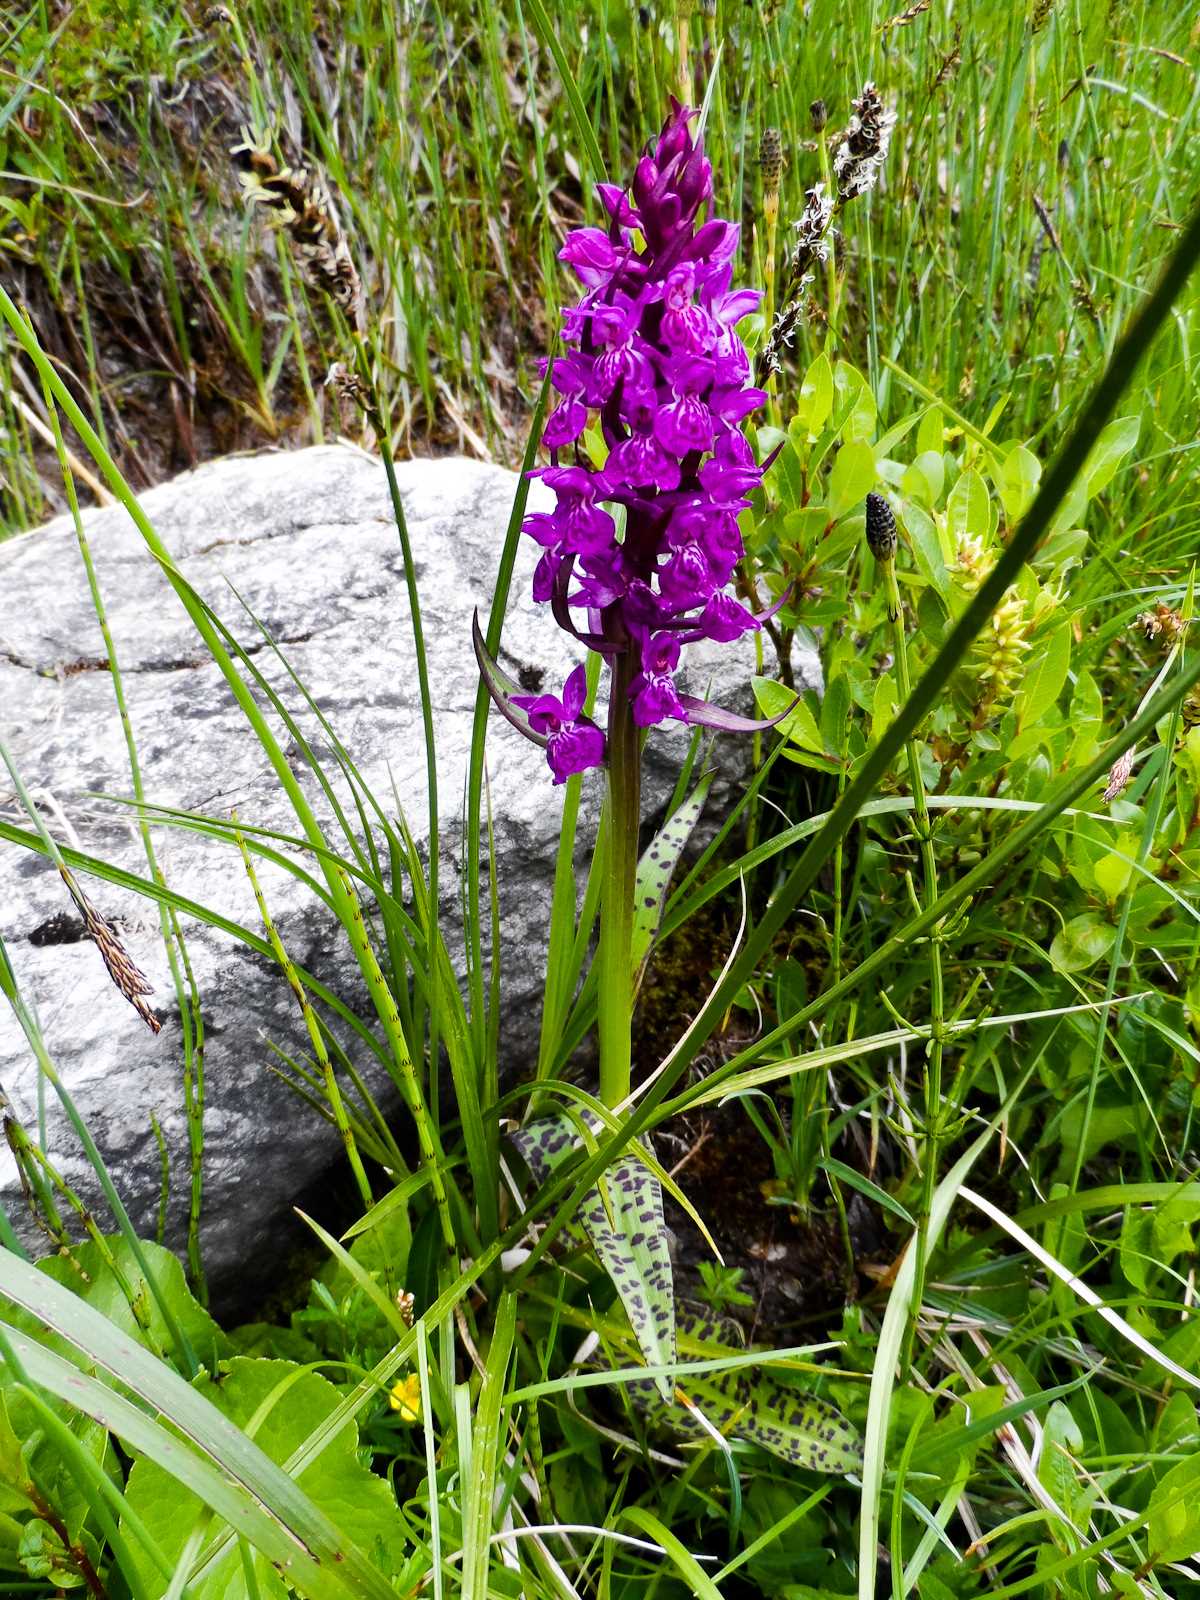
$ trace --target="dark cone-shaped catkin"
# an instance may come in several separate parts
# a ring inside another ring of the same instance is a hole
[[[879,494],[873,492],[866,495],[866,538],[870,551],[877,561],[888,562],[894,558],[897,545],[897,533],[895,517],[887,501]]]
[[[759,163],[765,191],[773,192],[778,190],[783,162],[783,155],[781,134],[778,128],[771,127],[764,130],[760,138],[759,153]]]

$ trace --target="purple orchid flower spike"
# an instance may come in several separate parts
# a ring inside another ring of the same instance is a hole
[[[676,690],[681,646],[703,640],[730,644],[763,621],[727,592],[744,552],[737,518],[763,477],[743,429],[766,395],[750,383],[751,362],[735,327],[760,301],[757,291],[731,286],[740,229],[719,217],[697,222],[712,200],[712,168],[690,126],[695,113],[672,99],[671,113],[639,162],[628,192],[608,183],[596,186],[609,226],[573,230],[559,253],[584,286],[579,302],[564,309],[563,340],[567,353],[553,360],[550,379],[558,397],[542,435],[553,465],[534,471],[555,494],[555,510],[530,513],[522,528],[542,549],[534,581],[534,599],[551,602],[556,619],[573,637],[601,653],[612,670],[609,718],[611,742],[615,715],[629,715],[640,729],[671,720],[740,732],[763,730],[778,721],[742,718]],[[573,672],[561,698],[510,696],[500,709],[524,732],[544,743],[555,781],[604,762],[604,735],[584,718]],[[597,424],[608,454],[601,470],[579,442],[591,422]],[[624,508],[624,532],[619,534],[615,507]]]

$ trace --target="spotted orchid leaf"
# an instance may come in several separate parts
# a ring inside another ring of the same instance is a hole
[[[701,777],[688,797],[670,816],[638,863],[635,893],[635,913],[632,947],[635,993],[640,988],[654,939],[660,925],[672,875],[702,812],[714,774],[710,771]]]
[[[724,1372],[689,1376],[679,1381],[682,1394],[720,1434],[755,1444],[793,1465],[811,1471],[837,1475],[859,1471],[863,1457],[862,1441],[856,1429],[827,1401],[784,1385],[768,1374],[743,1367]],[[629,1397],[650,1428],[699,1442],[712,1439],[710,1433],[686,1405],[665,1406],[650,1379],[628,1385]],[[745,1350],[745,1340],[740,1326],[727,1318],[708,1319],[695,1316],[687,1306],[676,1307],[677,1326],[687,1337],[712,1345],[711,1356]]]
[[[596,1190],[589,1192],[578,1214],[600,1261],[614,1284],[647,1365],[671,1367],[677,1361],[677,1348],[672,1265],[667,1241],[662,1192],[658,1179],[635,1158],[622,1158],[604,1173]],[[669,1404],[675,1391],[672,1378],[664,1375],[654,1380],[661,1398]]]
[[[604,1174],[598,1186],[583,1199],[577,1218],[615,1288],[648,1366],[672,1366],[677,1358],[673,1279],[659,1179],[635,1156],[621,1156]],[[535,1183],[542,1184],[571,1152],[576,1140],[575,1123],[564,1115],[540,1119],[511,1135],[511,1142],[525,1162]],[[670,1377],[653,1380],[656,1392],[669,1405],[674,1391]],[[599,1125],[599,1119],[583,1114],[593,1132]]]
[[[488,652],[476,612],[473,616],[472,637],[475,654],[484,683],[493,702],[504,717],[531,742],[546,748],[549,742],[549,737],[534,730],[525,711],[514,703],[514,697],[525,694],[518,683],[509,677]]]
[[[535,1184],[541,1186],[571,1153],[578,1139],[578,1130],[574,1119],[565,1115],[553,1115],[538,1119],[511,1133],[508,1140],[525,1163]],[[594,1132],[601,1126],[600,1119],[592,1113],[582,1112],[580,1117],[590,1131]]]

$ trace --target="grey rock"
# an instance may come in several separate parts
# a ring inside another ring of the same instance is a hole
[[[142,505],[188,581],[218,612],[286,700],[320,754],[328,742],[243,605],[276,640],[388,813],[401,809],[419,844],[428,844],[426,767],[402,560],[380,463],[347,447],[221,460],[144,494]],[[172,1176],[165,1239],[178,1248],[185,1228],[189,1167],[180,1019],[153,903],[86,875],[81,882],[153,984],[163,1032],[153,1037],[113,987],[51,864],[18,846],[0,843],[0,926],[22,994],[36,1009],[51,1057],[92,1132],[139,1231],[155,1230],[162,1172],[151,1117],[161,1124]],[[110,674],[71,524],[64,518],[0,546],[0,733],[58,840],[144,876],[147,862],[132,813],[116,803],[133,789]],[[202,1250],[215,1287],[236,1285],[239,1270],[271,1261],[296,1234],[289,1207],[338,1157],[338,1136],[271,1071],[270,1041],[289,1053],[305,1050],[304,1026],[278,968],[200,920],[183,919],[207,1034]],[[297,821],[239,706],[128,516],[119,508],[84,513],[125,683],[148,801],[296,834]],[[399,475],[423,609],[437,726],[443,923],[452,956],[462,949],[459,866],[463,797],[477,678],[469,634],[473,607],[485,613],[517,479],[508,471],[463,459],[403,463]],[[533,1061],[560,807],[541,754],[493,714],[487,746],[502,933],[501,1059],[514,1075]],[[282,867],[259,865],[264,895],[288,951],[365,1017],[369,1011],[350,949],[326,906]],[[237,850],[194,831],[155,826],[157,857],[171,889],[259,933],[262,925]],[[522,539],[501,656],[508,671],[557,689],[580,654],[528,597],[533,552]],[[36,1130],[40,1086],[31,1051],[9,1008],[0,1006],[0,1087],[27,1128]],[[752,648],[693,648],[685,686],[746,710]],[[48,1085],[42,1085],[48,1149],[62,1175],[94,1205],[93,1177]],[[646,810],[665,803],[687,739],[682,730],[652,736],[647,767]],[[0,1155],[0,1201],[26,1240],[37,1243],[8,1151]],[[745,744],[727,737],[716,742],[726,788],[744,768]],[[292,767],[323,823],[332,820],[312,773],[291,747]],[[586,785],[581,852],[593,836],[601,784]],[[0,816],[24,827],[25,816],[5,776],[0,776]],[[389,1113],[396,1105],[377,1075],[370,1079]]]

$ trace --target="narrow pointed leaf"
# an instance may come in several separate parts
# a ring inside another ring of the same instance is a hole
[[[548,736],[535,732],[526,713],[513,703],[513,696],[525,693],[518,684],[508,676],[489,654],[479,625],[478,613],[474,612],[472,624],[472,639],[476,657],[484,683],[496,707],[507,720],[530,741],[544,748],[548,745]]]
[[[709,772],[701,776],[688,798],[672,813],[638,863],[635,892],[635,912],[632,946],[635,994],[640,987],[654,939],[660,925],[672,875],[701,814],[714,774]]]

